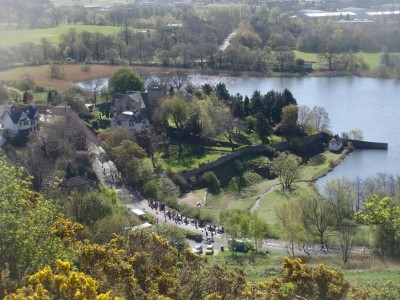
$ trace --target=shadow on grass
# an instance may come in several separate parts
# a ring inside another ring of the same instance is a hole
[[[327,159],[325,155],[323,154],[319,154],[313,157],[309,160],[308,165],[312,166],[316,166],[325,164]]]

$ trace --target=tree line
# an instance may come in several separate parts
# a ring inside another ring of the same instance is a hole
[[[358,51],[391,53],[400,51],[397,24],[393,22],[375,23],[342,24],[329,21],[317,20],[318,27],[314,21],[290,17],[295,12],[282,10],[278,7],[244,5],[230,8],[204,7],[146,6],[138,4],[114,7],[104,11],[87,10],[81,7],[53,7],[49,4],[30,3],[25,6],[23,0],[5,2],[4,19],[11,23],[17,22],[19,27],[42,28],[58,26],[62,24],[86,24],[123,26],[116,35],[105,35],[100,31],[94,32],[70,30],[61,36],[58,45],[51,44],[47,38],[43,38],[38,46],[28,42],[8,48],[4,47],[0,49],[0,68],[6,68],[21,62],[32,65],[63,61],[67,58],[77,62],[119,64],[155,64],[169,67],[227,69],[235,71],[305,71],[303,59],[296,59],[293,49],[306,52],[319,53],[321,61],[328,71],[339,70],[355,72],[369,68],[360,56],[353,54]],[[234,29],[235,34],[224,51],[219,50],[220,45]],[[38,21],[48,18],[47,26],[22,23],[30,19]],[[32,4],[38,7],[45,4],[45,9],[29,10]],[[386,58],[382,66],[391,66],[395,60],[391,59],[391,64]],[[35,12],[45,14],[44,16],[32,16]],[[30,18],[20,14],[27,14]]]

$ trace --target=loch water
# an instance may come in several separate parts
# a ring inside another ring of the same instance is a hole
[[[215,85],[220,82],[225,84],[229,93],[234,95],[239,94],[251,97],[255,89],[264,94],[271,90],[282,91],[286,88],[291,91],[299,105],[322,106],[327,110],[331,123],[330,129],[335,135],[354,129],[362,130],[365,141],[385,142],[389,144],[388,150],[357,150],[350,154],[342,163],[326,176],[318,180],[317,185],[323,188],[325,181],[331,178],[342,177],[353,179],[357,177],[364,178],[375,176],[379,173],[385,173],[395,175],[400,175],[400,81],[396,80],[355,77],[281,77],[277,78],[255,77],[239,77],[192,75],[191,80],[195,85],[207,83]]]

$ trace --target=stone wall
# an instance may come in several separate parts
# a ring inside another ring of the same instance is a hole
[[[222,157],[215,161],[204,165],[199,167],[199,169],[181,172],[180,175],[187,179],[188,179],[192,176],[196,176],[205,172],[210,171],[227,162],[243,155],[248,154],[264,154],[268,156],[272,155],[273,150],[280,151],[284,151],[289,149],[289,143],[285,142],[278,143],[269,145],[260,145],[250,146],[233,152],[227,155]],[[301,143],[305,146],[318,142],[325,141],[327,138],[329,141],[329,135],[321,132],[316,134],[304,137],[299,139]]]
[[[388,143],[384,143],[372,142],[356,140],[348,139],[342,139],[345,145],[348,145],[350,142],[352,146],[357,149],[370,149],[383,150],[387,150],[388,148]]]

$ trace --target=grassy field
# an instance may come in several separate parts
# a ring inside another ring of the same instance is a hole
[[[190,155],[186,153],[183,160],[179,160],[177,152],[169,157],[169,158],[158,160],[158,164],[160,168],[166,170],[170,170],[174,173],[183,172],[181,171],[189,170],[198,169],[201,164],[212,162],[224,155],[221,153],[205,153],[197,156],[193,154]]]
[[[309,160],[308,164],[302,167],[301,172],[301,176],[302,180],[311,181],[309,180],[314,180],[315,177],[322,173],[326,172],[326,167],[330,168],[332,163],[340,159],[341,158],[341,154],[337,154],[330,152],[326,152],[318,155]]]
[[[218,223],[219,211],[229,209],[248,210],[256,201],[257,197],[260,197],[258,209],[259,214],[272,228],[274,236],[279,235],[279,224],[275,212],[276,205],[283,200],[296,194],[303,190],[309,189],[309,182],[324,173],[330,170],[332,163],[340,161],[343,157],[343,155],[326,152],[313,157],[307,165],[302,167],[301,176],[295,184],[294,194],[287,194],[281,192],[278,179],[269,180],[265,180],[244,188],[239,192],[235,189],[229,186],[222,189],[221,193],[217,195],[209,193],[207,199],[207,205],[200,208],[201,213],[206,215]]]
[[[369,65],[370,69],[376,69],[379,65],[380,57],[381,53],[373,53],[361,52],[357,52],[356,55],[361,56],[366,64]],[[314,69],[318,69],[320,65],[320,60],[317,53],[309,53],[298,51],[294,51],[295,55],[296,58],[300,58],[308,62],[312,62],[313,63],[313,67]]]
[[[108,26],[84,25],[62,25],[53,28],[43,29],[0,29],[0,38],[2,42],[2,46],[13,46],[17,45],[22,42],[32,42],[35,44],[40,44],[40,40],[43,38],[47,38],[51,43],[58,43],[61,35],[66,33],[72,28],[76,29],[77,32],[85,31],[94,32],[100,32],[106,35],[117,33],[122,27]]]

